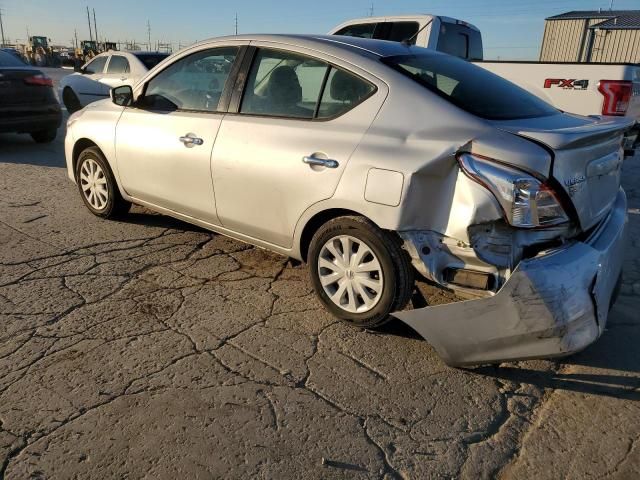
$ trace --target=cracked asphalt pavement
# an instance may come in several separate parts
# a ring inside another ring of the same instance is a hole
[[[427,343],[397,322],[380,331],[361,331],[338,323],[316,302],[304,265],[293,265],[287,259],[137,207],[122,221],[103,221],[90,214],[65,174],[61,130],[55,144],[38,146],[26,136],[0,134],[0,479],[38,478],[385,478],[637,478],[640,474],[640,357],[638,353],[640,316],[640,157],[625,162],[624,183],[629,196],[631,237],[621,297],[612,311],[606,335],[584,352],[558,362],[534,361],[463,370],[446,367]],[[431,302],[447,301],[434,295]]]

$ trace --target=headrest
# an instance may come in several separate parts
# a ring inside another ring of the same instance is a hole
[[[269,100],[277,104],[296,104],[302,100],[302,89],[299,80],[295,71],[291,66],[279,66],[271,73],[266,93]]]

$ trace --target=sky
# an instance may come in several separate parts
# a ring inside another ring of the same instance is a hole
[[[534,60],[538,58],[545,17],[572,10],[586,10],[609,9],[611,0],[382,0],[281,0],[277,1],[259,0],[208,1],[186,0],[112,0],[108,2],[87,0],[0,0],[5,37],[13,41],[24,42],[28,30],[31,35],[40,35],[50,37],[54,44],[70,45],[76,29],[80,40],[90,39],[85,10],[87,6],[96,11],[98,32],[101,40],[147,42],[147,21],[150,25],[152,43],[159,41],[172,44],[175,49],[202,39],[234,33],[237,13],[239,33],[325,33],[338,24],[350,19],[370,15],[372,9],[375,16],[400,14],[425,13],[449,16],[470,22],[482,30],[486,59]],[[640,9],[640,0],[614,0],[614,9]]]

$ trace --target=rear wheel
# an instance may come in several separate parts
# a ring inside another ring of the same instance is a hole
[[[46,130],[34,132],[30,134],[33,140],[37,143],[50,143],[56,139],[57,133],[57,129],[49,129],[51,130]]]
[[[408,257],[401,247],[400,240],[392,234],[382,230],[363,217],[351,216],[336,218],[323,225],[313,237],[309,250],[309,266],[312,283],[318,296],[327,309],[335,316],[346,323],[361,327],[378,327],[389,321],[389,313],[403,309],[409,300],[414,282],[412,268]]]
[[[81,152],[77,162],[76,177],[79,191],[86,206],[94,215],[105,218],[112,218],[130,211],[131,203],[123,199],[107,161],[97,147],[90,147]]]
[[[63,102],[69,114],[71,114],[81,109],[82,107],[78,98],[71,88],[67,87],[63,90]]]

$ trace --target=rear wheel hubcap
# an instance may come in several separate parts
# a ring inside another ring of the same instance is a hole
[[[321,249],[318,260],[318,274],[323,290],[333,303],[342,309],[351,313],[366,313],[375,307],[381,298],[384,284],[382,269],[379,261],[372,249],[364,241],[345,234],[331,238]]]

